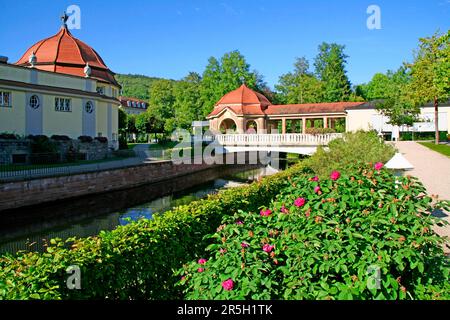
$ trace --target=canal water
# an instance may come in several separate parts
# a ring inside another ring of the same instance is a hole
[[[268,175],[278,172],[271,167],[261,167],[261,168],[244,171],[234,169],[232,173],[227,172],[207,171],[200,173],[205,182],[191,186],[193,180],[199,180],[189,176],[182,177],[172,181],[167,181],[126,190],[113,192],[67,201],[5,212],[0,215],[0,254],[13,253],[20,251],[44,251],[47,242],[53,238],[87,237],[96,235],[103,230],[112,230],[121,225],[125,225],[140,218],[151,218],[154,213],[162,213],[177,206],[187,204],[195,200],[203,198],[220,190],[244,185]]]

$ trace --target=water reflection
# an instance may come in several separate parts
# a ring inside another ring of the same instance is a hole
[[[74,200],[28,208],[3,212],[0,218],[0,254],[7,253],[12,253],[22,250],[43,251],[48,238],[56,238],[85,237],[95,235],[104,230],[111,230],[120,225],[125,225],[142,217],[150,219],[155,212],[164,212],[176,206],[183,205],[217,192],[221,189],[239,186],[277,172],[273,168],[267,167],[243,171],[237,166],[231,166],[227,168],[205,170],[199,174],[180,177],[173,181],[168,181],[121,191],[117,191]]]

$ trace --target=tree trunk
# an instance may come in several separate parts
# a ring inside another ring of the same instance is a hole
[[[437,97],[434,98],[434,102],[435,120],[435,144],[439,144],[439,136],[438,119],[438,101]]]

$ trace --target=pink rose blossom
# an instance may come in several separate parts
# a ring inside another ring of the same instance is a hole
[[[208,260],[201,258],[203,259],[199,259],[198,262],[199,264],[204,265],[207,261]]]
[[[281,208],[280,207],[280,212],[285,213],[286,214],[290,212],[288,210],[283,204]]]
[[[240,220],[239,220],[235,222],[237,223],[235,224],[239,225],[243,225],[243,222]]]
[[[242,242],[241,245],[242,248],[248,248],[249,246],[249,244],[244,242]]]
[[[225,289],[223,290],[229,291],[233,290],[234,285],[234,281],[232,279],[228,279],[228,280],[222,282],[222,287]]]
[[[198,268],[198,272],[201,273],[204,271],[204,268]]]
[[[320,186],[316,186],[314,189],[314,192],[317,193],[320,191],[321,191],[321,190]]]
[[[268,209],[264,210],[264,209],[260,211],[260,215],[263,216],[270,216],[272,214],[272,210]]]
[[[339,171],[333,171],[330,176],[331,179],[335,181],[339,179],[341,175]]]
[[[183,281],[187,278],[184,276],[182,276],[181,279]]]
[[[382,166],[383,168],[383,164],[382,162],[378,162],[374,165],[374,169],[378,171],[381,170]]]
[[[274,246],[273,245],[265,244],[262,249],[266,252],[269,253],[273,250]]]
[[[227,252],[227,250],[222,248],[218,251],[222,254],[223,254]]]
[[[298,207],[300,207],[304,206],[305,202],[306,204],[306,199],[304,198],[298,198],[294,201],[294,205]]]
[[[317,176],[315,176],[311,178],[311,181],[319,181],[319,177]]]

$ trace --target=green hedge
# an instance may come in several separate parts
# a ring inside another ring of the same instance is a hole
[[[180,289],[174,285],[178,280],[173,273],[186,262],[202,254],[210,241],[203,236],[214,231],[225,215],[234,215],[239,209],[255,210],[262,205],[267,205],[286,185],[288,176],[301,171],[299,164],[283,172],[247,186],[226,190],[205,200],[197,201],[185,206],[181,206],[161,215],[155,215],[153,220],[143,220],[106,232],[101,232],[98,236],[81,239],[70,239],[67,244],[57,239],[51,241],[46,253],[20,253],[16,256],[5,256],[0,259],[0,299],[176,299],[182,297]],[[65,270],[72,265],[79,265],[81,272],[81,290],[68,290],[65,281],[69,276]]]
[[[434,140],[435,138],[435,132],[414,132],[416,133],[408,132],[401,132],[400,135],[400,139],[401,141],[422,140]],[[440,131],[439,133],[439,137],[440,141],[446,141],[448,138],[447,131]]]

